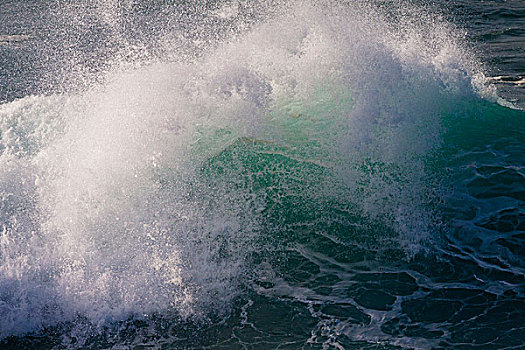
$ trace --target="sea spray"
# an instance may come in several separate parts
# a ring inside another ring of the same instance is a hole
[[[227,316],[238,297],[248,289],[266,297],[283,296],[303,301],[319,292],[302,285],[323,271],[315,263],[322,261],[345,270],[331,279],[346,289],[349,265],[362,267],[379,256],[402,260],[413,256],[441,230],[435,209],[441,195],[440,182],[428,168],[428,162],[443,143],[443,121],[459,100],[478,101],[482,75],[445,23],[389,23],[367,4],[314,3],[302,1],[287,3],[252,17],[249,10],[264,7],[234,2],[207,7],[188,24],[180,14],[164,6],[152,29],[164,26],[158,36],[143,23],[137,38],[126,32],[135,17],[123,18],[134,6],[101,2],[93,8],[76,4],[84,15],[76,18],[73,34],[89,33],[101,52],[83,63],[85,46],[60,53],[75,60],[71,71],[61,66],[51,73],[75,86],[60,94],[27,97],[0,106],[2,231],[0,258],[0,336],[20,335],[63,324],[106,326],[134,318],[148,320],[158,315],[201,324],[216,315]],[[364,330],[354,337],[389,338],[379,332],[381,315],[375,316],[368,332]],[[410,287],[395,294],[405,296],[417,290],[414,276],[394,276]],[[379,307],[356,290],[351,296],[372,309]],[[397,297],[385,295],[379,309],[388,311]],[[74,7],[62,13],[67,28]],[[114,39],[107,39],[102,33],[118,33]],[[112,30],[97,32],[90,25]],[[356,311],[364,325],[367,318]],[[292,250],[284,260],[280,254]],[[331,302],[341,301],[338,294]]]

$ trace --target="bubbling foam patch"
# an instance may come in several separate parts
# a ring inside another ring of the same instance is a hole
[[[79,93],[27,98],[0,106],[1,123],[0,188],[1,193],[0,286],[0,336],[20,334],[84,317],[94,324],[155,313],[174,312],[186,318],[203,319],[211,312],[227,311],[249,268],[249,255],[260,243],[265,197],[253,195],[249,185],[231,186],[242,177],[243,168],[233,169],[226,180],[209,182],[201,172],[204,163],[242,138],[274,145],[288,158],[312,162],[330,170],[330,179],[321,179],[315,196],[335,196],[356,206],[362,215],[385,222],[399,233],[399,242],[414,250],[431,233],[434,222],[428,205],[435,197],[425,169],[425,157],[440,145],[440,117],[456,99],[475,94],[475,69],[457,43],[440,41],[429,34],[437,30],[449,37],[444,23],[428,23],[416,28],[388,24],[367,5],[295,2],[282,6],[281,12],[203,50],[203,55],[178,57],[176,51],[129,70],[116,68],[105,76],[105,84],[93,85]],[[228,2],[228,11],[212,10],[225,21],[239,16]]]

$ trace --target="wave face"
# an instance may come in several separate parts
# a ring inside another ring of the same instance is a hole
[[[0,337],[5,348],[102,348],[145,345],[179,348],[276,346],[358,348],[372,346],[424,348],[472,345],[502,347],[523,346],[519,320],[525,317],[523,254],[524,183],[522,145],[525,138],[525,113],[503,106],[455,28],[423,9],[395,3],[382,4],[303,1],[265,4],[239,2],[154,5],[138,2],[96,1],[89,5],[66,4],[55,17],[77,46],[50,54],[55,65],[41,81],[53,84],[47,94],[29,96],[0,104]],[[61,41],[65,32],[56,30],[50,37]],[[91,42],[91,50],[75,39]]]

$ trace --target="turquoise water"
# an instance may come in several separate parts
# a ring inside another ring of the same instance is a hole
[[[525,113],[521,109],[519,57],[500,67],[510,79],[496,79],[485,59],[495,51],[478,52],[457,22],[440,12],[445,8],[420,4],[354,2],[205,2],[154,5],[137,1],[61,3],[28,2],[24,11],[14,2],[2,10],[5,17],[18,11],[31,19],[35,10],[51,20],[33,25],[40,32],[24,33],[23,15],[0,40],[1,58],[15,65],[27,53],[31,65],[2,73],[0,121],[0,348],[7,349],[221,349],[517,349],[525,346],[524,250],[525,196],[523,144],[525,140]],[[478,16],[471,3],[456,2],[458,16]]]

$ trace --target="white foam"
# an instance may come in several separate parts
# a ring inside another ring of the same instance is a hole
[[[106,82],[75,94],[30,97],[0,106],[1,124],[0,187],[3,227],[0,242],[0,336],[19,334],[84,316],[96,325],[137,315],[174,311],[185,317],[201,318],[214,311],[227,311],[248,268],[246,258],[255,247],[264,199],[254,197],[249,188],[232,192],[230,185],[243,170],[233,169],[228,181],[209,183],[198,174],[202,163],[243,136],[281,145],[287,156],[332,167],[341,193],[334,194],[350,200],[366,215],[391,224],[400,234],[400,240],[414,247],[430,232],[433,221],[425,206],[433,197],[426,178],[424,157],[440,144],[440,115],[457,96],[474,95],[474,67],[458,43],[435,39],[447,34],[445,23],[420,24],[416,29],[402,23],[392,28],[371,9],[361,5],[297,1],[282,7],[282,12],[206,49],[200,58],[177,57],[176,51],[133,69],[116,68],[104,78]],[[243,17],[224,8],[214,15],[226,18]],[[326,188],[317,195],[329,195],[334,188]],[[314,152],[306,147],[313,142],[318,146]],[[371,165],[369,171],[361,171],[363,163]],[[217,138],[217,130],[229,130]],[[439,29],[440,35],[429,35]]]

